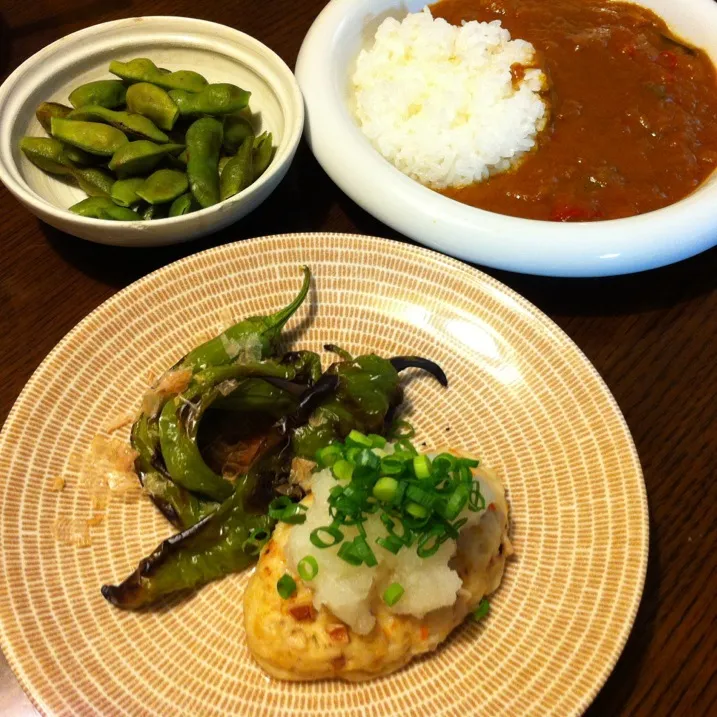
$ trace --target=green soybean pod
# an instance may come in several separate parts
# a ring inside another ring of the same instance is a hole
[[[53,117],[66,118],[69,113],[72,112],[72,108],[62,104],[53,102],[42,102],[37,108],[35,114],[37,119],[45,131],[51,135],[51,120]]]
[[[165,144],[159,145],[147,140],[139,140],[129,143],[120,148],[112,157],[108,165],[110,170],[116,173],[120,180],[131,176],[144,175],[152,172],[162,159],[166,156],[182,151],[185,146],[180,144]]]
[[[66,119],[100,122],[104,122],[113,126],[127,134],[133,135],[139,138],[161,143],[168,143],[168,136],[157,127],[150,119],[139,114],[121,111],[110,110],[96,105],[88,105],[75,110]]]
[[[231,156],[225,156],[220,158],[218,168],[220,179],[226,165],[234,158]]]
[[[236,155],[225,166],[220,178],[220,199],[223,201],[240,192],[254,182],[253,157],[254,136],[251,135],[245,139]]]
[[[133,207],[141,202],[141,198],[137,193],[137,189],[142,186],[145,180],[141,177],[132,177],[134,178],[121,179],[114,182],[111,188],[110,197],[117,205],[127,207]]]
[[[140,221],[141,217],[135,212],[130,209],[116,205],[112,200],[106,197],[90,197],[70,207],[70,211],[80,216],[99,219],[110,219],[116,221]]]
[[[66,157],[62,143],[53,138],[23,137],[20,141],[19,146],[24,155],[35,165],[48,173],[60,175],[72,175],[73,171],[72,163]]]
[[[223,124],[224,133],[223,142],[224,151],[231,155],[236,154],[243,142],[249,135],[253,135],[254,131],[251,122],[245,117],[240,114],[238,115],[228,115],[224,117]]]
[[[187,153],[188,157],[187,170],[191,192],[201,207],[205,208],[218,203],[220,194],[218,166],[223,134],[222,123],[213,118],[205,117],[195,121],[189,128],[186,135]]]
[[[150,60],[146,58],[136,58],[127,62],[112,61],[109,66],[109,72],[129,82],[149,82],[167,90],[174,89],[180,89],[192,92],[199,92],[208,84],[206,79],[196,72],[185,70],[165,73]]]
[[[189,183],[186,174],[181,171],[173,169],[160,169],[150,175],[136,191],[138,196],[150,204],[163,204],[171,202],[189,189]]]
[[[81,189],[91,197],[110,197],[112,187],[115,182],[114,177],[104,170],[99,168],[91,167],[86,168],[76,168],[73,173]]]
[[[273,138],[271,132],[265,132],[254,140],[254,180],[258,179],[267,169],[274,155]]]
[[[97,123],[53,117],[51,121],[51,128],[53,137],[95,155],[102,156],[112,156],[119,148],[128,143],[127,137],[118,129],[109,125]]]
[[[138,211],[142,220],[150,221],[150,220],[166,218],[168,213],[168,207],[171,205],[165,204],[147,204]]]
[[[120,80],[101,80],[84,84],[74,89],[69,96],[69,100],[73,107],[76,108],[88,105],[96,105],[111,109],[119,107],[125,103],[126,87]]]
[[[91,154],[83,150],[68,144],[63,144],[63,151],[68,160],[75,165],[86,166],[95,165],[102,162],[102,158]]]
[[[170,206],[168,216],[171,217],[182,216],[192,212],[199,208],[191,192],[187,192],[174,200]]]
[[[164,130],[172,130],[179,115],[178,107],[165,90],[153,84],[145,82],[140,82],[130,86],[127,91],[126,101],[129,112],[141,114],[154,122],[157,127]]]
[[[168,93],[178,107],[181,116],[206,114],[211,115],[223,115],[237,112],[247,107],[251,93],[229,83],[209,84],[198,93],[194,93],[181,90],[172,90]]]

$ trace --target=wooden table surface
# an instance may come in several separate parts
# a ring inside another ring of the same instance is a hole
[[[592,361],[612,391],[631,428],[644,469],[651,516],[650,558],[644,595],[632,635],[617,666],[588,714],[703,715],[717,712],[717,613],[713,603],[717,580],[717,369],[717,249],[671,267],[628,277],[587,280],[548,279],[487,270],[533,302],[563,328]],[[1,309],[0,354],[4,356],[4,389],[0,394],[0,421],[4,420],[19,392],[46,354],[85,315],[122,288],[151,271],[187,255],[220,244],[254,236],[305,231],[352,232],[407,240],[366,214],[332,183],[303,144],[286,178],[274,194],[247,219],[219,234],[185,245],[159,249],[123,249],[90,244],[50,228],[33,217],[1,186],[0,305]],[[0,79],[4,79],[20,63],[53,40],[93,24],[131,16],[173,14],[199,17],[236,27],[269,45],[293,68],[302,39],[325,2],[321,0],[237,0],[233,2],[173,0],[2,0],[0,7]],[[0,666],[0,713],[12,715],[34,713],[3,660]]]

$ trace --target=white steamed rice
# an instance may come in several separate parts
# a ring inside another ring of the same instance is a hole
[[[489,23],[469,22],[458,28],[441,19],[434,19],[426,7],[423,12],[407,15],[402,22],[392,18],[386,19],[377,30],[373,47],[360,53],[353,78],[357,117],[363,131],[382,155],[408,176],[436,189],[468,185],[510,168],[535,146],[536,136],[546,123],[547,109],[541,92],[546,86],[546,76],[535,65],[535,48],[521,39],[511,40],[509,32],[497,20]],[[515,64],[527,67],[523,78],[514,86],[510,67]]]

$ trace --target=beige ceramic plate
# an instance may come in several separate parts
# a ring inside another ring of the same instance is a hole
[[[29,382],[10,415],[0,438],[1,514],[0,612],[2,647],[20,682],[42,713],[308,715],[568,714],[584,710],[605,680],[626,641],[640,598],[647,560],[648,526],[645,493],[639,462],[628,429],[610,393],[584,356],[552,322],[517,295],[478,271],[426,250],[372,238],[328,234],[273,237],[223,246],[170,265],[123,290],[80,323],[49,356]],[[194,598],[145,614],[122,613],[105,602],[98,589],[102,583],[122,578],[171,530],[147,499],[113,501],[89,548],[64,547],[53,538],[52,525],[61,517],[87,517],[89,498],[78,488],[72,459],[113,417],[136,408],[149,372],[156,374],[176,360],[206,332],[226,323],[228,309],[236,316],[270,311],[287,302],[299,286],[301,263],[312,266],[316,290],[291,326],[300,329],[299,345],[316,350],[329,339],[354,352],[415,353],[431,357],[442,364],[452,384],[447,392],[426,377],[410,381],[407,391],[420,437],[436,447],[446,444],[479,452],[503,477],[509,489],[516,554],[494,599],[489,620],[461,627],[441,650],[392,676],[369,683],[286,684],[267,679],[247,653],[242,624],[242,594],[248,575],[236,575],[203,589]],[[56,475],[68,478],[62,494],[48,490]]]

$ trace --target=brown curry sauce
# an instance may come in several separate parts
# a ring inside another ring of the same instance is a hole
[[[584,221],[628,217],[670,205],[689,194],[711,174],[717,164],[717,73],[706,53],[677,41],[657,15],[636,5],[606,0],[443,0],[430,8],[433,14],[459,26],[462,20],[501,21],[512,37],[527,40],[536,47],[539,65],[549,78],[550,119],[536,147],[515,170],[464,188],[443,191],[446,195],[464,203],[506,215],[553,221]]]

